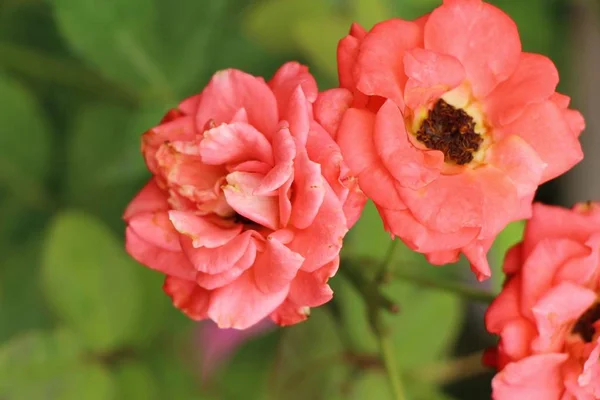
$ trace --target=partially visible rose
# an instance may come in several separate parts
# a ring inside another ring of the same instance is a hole
[[[140,263],[167,274],[164,289],[176,306],[194,320],[212,319],[222,328],[246,329],[269,315],[279,325],[294,324],[307,318],[310,309],[331,300],[332,292],[326,281],[337,272],[343,237],[359,216],[365,200],[345,165],[338,147],[331,137],[313,118],[313,103],[317,96],[316,82],[305,67],[294,62],[283,65],[268,84],[262,79],[234,69],[217,72],[203,92],[186,100],[167,114],[161,123],[144,134],[142,149],[148,167],[154,176],[125,210],[127,251]]]
[[[538,204],[534,205],[532,218],[527,224],[523,241],[508,251],[503,268],[508,277],[503,290],[486,312],[486,328],[501,337],[498,346],[486,354],[485,361],[499,370],[492,382],[494,400],[530,399],[557,400],[600,400],[600,203],[577,204],[572,210]]]
[[[499,9],[480,0],[446,0],[431,13],[413,21],[393,19],[379,23],[368,32],[355,23],[349,35],[340,41],[338,51],[339,88],[322,93],[316,105],[316,118],[335,137],[351,170],[365,194],[375,202],[387,231],[400,238],[414,250],[425,254],[431,263],[443,264],[457,261],[462,251],[480,280],[491,275],[486,254],[495,237],[509,222],[529,217],[533,197],[539,185],[564,173],[583,158],[578,136],[585,126],[581,113],[568,109],[569,98],[554,91],[560,77],[552,61],[541,55],[522,52],[516,24]]]

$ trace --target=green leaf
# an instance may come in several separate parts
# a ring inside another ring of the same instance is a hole
[[[231,26],[237,26],[229,22],[232,17],[228,11],[234,1],[230,0],[209,1],[187,0],[179,0],[175,3],[162,1],[157,2],[159,13],[160,40],[164,57],[164,65],[177,93],[191,95],[190,88],[197,91],[198,87],[193,84],[200,78],[206,78],[216,71],[211,69],[212,60],[215,54],[224,51],[221,47],[222,37],[225,32],[229,31]]]
[[[31,277],[36,275],[39,268],[39,244],[37,240],[15,248],[11,249],[12,253],[0,262],[0,343],[20,332],[49,327],[50,323],[50,316],[37,281]]]
[[[53,0],[56,20],[59,28],[68,42],[84,59],[97,68],[107,77],[115,80],[126,86],[145,90],[149,87],[161,98],[170,99],[174,97],[172,87],[165,74],[164,65],[160,62],[159,33],[155,1],[141,0],[122,1],[118,0]]]
[[[108,372],[103,367],[93,364],[83,364],[82,359],[82,349],[79,345],[77,338],[68,330],[59,330],[55,332],[34,332],[20,336],[4,344],[0,349],[0,397],[12,400],[30,400],[34,399],[55,400],[115,400],[115,387]]]
[[[525,227],[525,221],[517,221],[509,224],[496,238],[490,252],[490,261],[492,272],[491,283],[494,291],[499,293],[502,288],[505,278],[502,268],[506,253],[509,249],[522,240]]]
[[[148,368],[142,363],[135,361],[129,361],[118,365],[113,373],[119,390],[119,399],[136,400],[160,400],[157,386],[154,377]]]
[[[48,171],[50,152],[50,133],[44,117],[38,105],[31,94],[15,81],[0,73],[0,119],[2,123],[2,134],[0,134],[0,185],[5,185],[13,190],[16,195],[29,204],[42,208],[46,207],[45,201],[47,201],[43,183]]]
[[[41,386],[59,375],[69,371],[78,361],[83,352],[79,344],[77,338],[72,332],[63,329],[55,332],[32,332],[21,335],[3,344],[0,348],[0,395],[6,395],[27,386]]]
[[[301,400],[307,399],[316,400],[330,400],[340,398],[342,389],[349,371],[346,364],[345,349],[337,332],[339,328],[335,324],[333,319],[324,308],[312,309],[312,315],[308,321],[285,329],[282,333],[272,376],[269,387],[272,399]]]
[[[135,269],[141,268],[126,254],[121,245],[101,223],[86,214],[78,212],[67,212],[56,216],[46,237],[42,269],[43,286],[49,303],[60,318],[71,328],[80,334],[87,347],[92,350],[103,352],[114,350],[126,344],[135,333],[142,303]]]
[[[289,54],[298,49],[293,33],[296,25],[299,21],[308,21],[314,19],[322,20],[333,15],[336,11],[328,1],[320,0],[265,0],[258,2],[247,11],[242,27],[249,37],[271,51]],[[327,28],[327,25],[321,25],[320,29]]]

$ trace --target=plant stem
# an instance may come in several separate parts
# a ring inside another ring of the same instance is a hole
[[[394,400],[403,400],[405,399],[403,386],[398,367],[395,359],[393,346],[390,338],[388,334],[384,332],[379,332],[377,335],[381,354],[389,382],[393,395]]]
[[[477,352],[464,356],[446,361],[432,363],[419,368],[411,372],[410,376],[416,380],[433,383],[437,385],[442,385],[483,374],[491,370],[482,364],[482,352]]]
[[[441,281],[441,280],[404,272],[394,271],[393,277],[403,281],[409,282],[421,286],[448,292],[455,294],[468,299],[487,304],[490,304],[497,296],[493,293],[488,291],[476,289],[462,283],[456,282]]]
[[[357,270],[355,263],[350,260],[345,260],[343,267],[339,269],[362,296],[369,307],[377,306],[377,308],[382,308],[392,313],[397,313],[399,309],[398,305],[381,292],[377,284],[367,279],[361,272]]]
[[[33,78],[87,92],[111,100],[119,101],[127,104],[134,105],[138,103],[138,97],[134,90],[116,85],[106,80],[91,70],[75,62],[55,58],[25,47],[5,42],[0,42],[0,66]]]
[[[390,278],[391,272],[390,270],[393,263],[394,259],[395,252],[397,248],[398,240],[396,239],[391,242],[381,263],[375,280],[376,283],[381,284],[387,282]]]

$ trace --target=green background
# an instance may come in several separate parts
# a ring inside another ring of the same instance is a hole
[[[211,343],[199,343],[197,325],[180,315],[161,290],[162,276],[133,262],[124,251],[122,210],[149,177],[139,151],[141,133],[159,121],[164,112],[180,99],[200,91],[215,70],[232,67],[268,77],[287,59],[309,64],[322,90],[336,85],[335,48],[353,20],[367,27],[394,15],[410,19],[429,11],[441,1],[423,0],[0,0],[0,400],[232,399],[385,399],[390,397],[382,369],[372,362],[378,348],[369,330],[361,298],[341,275],[332,280],[336,301],[314,312],[309,322],[267,334],[245,344],[209,381],[200,379],[202,349]],[[456,296],[402,283],[391,283],[384,289],[402,308],[401,314],[386,319],[411,400],[472,399],[489,398],[489,374],[452,383],[435,373],[449,358],[480,350],[494,341],[483,333],[482,306],[467,304]],[[557,0],[500,0],[494,1],[517,21],[526,50],[544,53],[556,61],[563,76],[570,76],[570,2]],[[362,219],[349,235],[343,255],[381,257],[389,242],[373,207],[369,204]],[[410,269],[437,278],[473,281],[465,264],[441,269],[427,266],[422,258],[403,249],[396,260]],[[520,237],[522,226],[514,223],[501,235],[489,256],[497,271],[505,250]],[[553,185],[541,191],[545,200],[556,201],[560,187]],[[498,272],[483,288],[498,291],[502,280]],[[569,81],[564,79],[560,89],[569,92]]]

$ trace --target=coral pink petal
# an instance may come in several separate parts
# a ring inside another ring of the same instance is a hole
[[[504,326],[511,321],[523,318],[520,312],[520,300],[521,278],[518,276],[507,281],[503,289],[490,305],[487,310],[485,316],[485,321],[486,329],[491,333],[500,334]]]
[[[460,257],[460,250],[459,249],[455,250],[448,250],[435,252],[431,252],[424,254],[428,262],[434,265],[444,265],[454,263],[459,261]]]
[[[596,300],[597,296],[595,292],[569,282],[561,282],[547,291],[544,295],[532,308],[533,315],[537,324],[538,336],[532,343],[532,348],[535,352],[542,353],[561,351],[563,350],[565,335],[569,334],[572,325]]]
[[[304,261],[304,257],[290,249],[275,238],[268,238],[266,246],[266,250],[258,255],[254,267],[254,276],[257,288],[266,294],[277,292],[289,286]]]
[[[294,195],[290,223],[299,229],[304,229],[308,228],[315,218],[324,200],[326,189],[326,183],[321,173],[321,169],[320,165],[310,160],[305,150],[299,153],[295,160],[295,180],[293,185]]]
[[[297,231],[293,241],[287,246],[292,250],[306,258],[301,270],[308,272],[312,272],[335,259],[339,254],[342,244],[342,240],[347,232],[346,221],[341,205],[331,188],[327,185],[324,200],[312,224],[305,229]]]
[[[592,218],[588,215],[582,215],[561,207],[545,205],[541,203],[535,203],[533,206],[533,218],[527,225],[524,234],[524,245],[523,249],[525,256],[529,255],[538,242],[546,238],[571,238],[576,241],[585,242],[591,234],[597,232],[600,222],[600,218]]]
[[[333,296],[333,292],[327,283],[328,279],[335,274],[339,265],[339,257],[319,269],[311,273],[303,271],[299,271],[290,288],[289,299],[296,304],[309,307],[317,307],[331,300]]]
[[[434,10],[426,23],[424,36],[425,48],[440,53],[454,56],[461,62],[465,69],[468,81],[471,83],[474,95],[478,98],[482,98],[492,91],[496,85],[508,78],[516,69],[521,51],[521,45],[516,24],[511,18],[499,9],[485,2],[469,0],[470,1],[445,1],[443,5]]]
[[[271,313],[270,317],[277,325],[284,326],[288,326],[296,324],[307,320],[310,315],[310,309],[307,307],[299,306],[288,299],[286,299],[278,308]]]
[[[192,115],[196,113],[198,109],[201,100],[202,94],[197,94],[189,97],[180,102],[178,106],[178,109],[185,114]]]
[[[210,292],[198,286],[195,282],[185,280],[172,276],[167,276],[164,283],[163,288],[166,294],[171,298],[174,305],[192,319],[197,320],[201,320],[207,318],[207,313],[210,301]]]
[[[270,142],[264,135],[251,125],[243,123],[234,123],[230,124],[222,124],[205,132],[200,145],[200,153],[204,163],[213,165],[230,164],[256,160],[271,164],[273,163],[273,154]]]
[[[182,237],[181,243],[184,252],[195,269],[198,271],[211,274],[218,274],[226,271],[231,268],[245,256],[247,252],[256,252],[256,246],[251,245],[253,231],[246,231],[224,245],[213,249],[203,248],[194,248],[190,239],[186,237]]]
[[[228,285],[215,290],[211,294],[211,300],[207,315],[221,328],[228,328],[245,329],[255,324],[266,317],[278,307],[285,299],[289,290],[289,285],[276,292],[266,294],[259,290],[254,281],[253,270],[248,270],[234,282]]]
[[[138,262],[150,268],[175,277],[194,281],[196,272],[184,253],[180,251],[170,251],[152,244],[142,239],[130,226],[126,230],[125,246],[128,253]]]
[[[506,80],[498,85],[483,102],[486,114],[494,126],[503,126],[515,120],[524,110],[525,106],[532,103],[539,103],[551,97],[554,92],[559,80],[558,72],[553,62],[546,57],[538,54],[521,53],[518,65],[514,73]]]
[[[598,261],[600,258],[600,233],[591,236],[590,238],[585,244],[588,248],[588,254],[581,257],[574,257],[567,261],[557,272],[554,278],[557,282],[568,281],[585,287],[589,282],[593,282],[595,277],[598,273]]]
[[[579,137],[579,136],[586,127],[586,124],[583,116],[580,112],[575,110],[568,109],[563,111],[563,116],[567,122],[572,132],[575,137]]]
[[[346,110],[348,110],[353,100],[353,96],[351,92],[342,88],[335,88],[320,93],[314,106],[314,112],[316,121],[320,123],[325,130],[335,139],[343,116]]]
[[[159,211],[165,211],[169,209],[169,205],[167,200],[168,196],[164,191],[159,188],[156,182],[156,178],[152,178],[140,191],[128,205],[123,215],[123,220],[128,221],[137,214],[147,213],[151,213]]]
[[[401,186],[413,189],[418,189],[429,184],[439,176],[444,160],[444,154],[439,151],[423,151],[416,148],[409,142],[402,114],[396,104],[389,100],[380,108],[376,118],[373,138],[376,150],[386,168],[398,182]]]
[[[354,66],[359,52],[360,43],[366,34],[366,32],[359,24],[353,24],[349,35],[340,40],[337,49],[337,63],[340,87],[352,90],[355,90],[355,83],[353,73]]]
[[[420,48],[416,48],[411,50],[407,50],[404,55],[404,71],[408,78],[405,90],[404,97],[407,106],[412,109],[416,109],[420,106],[425,106],[445,93],[459,86],[465,80],[465,71],[461,63],[453,56],[438,53]]]
[[[239,109],[245,108],[248,118],[248,122],[258,130],[269,137],[276,128],[278,120],[277,103],[275,96],[263,79],[255,77],[239,70],[227,69],[216,73],[202,93],[202,97],[199,103],[196,118],[197,127],[204,127],[208,121],[214,120],[217,125],[230,122]]]
[[[516,186],[513,182],[504,172],[489,165],[479,169],[475,174],[475,178],[478,182],[480,187],[480,192],[483,193],[482,216],[480,238],[485,239],[493,238],[513,220],[515,215],[518,214],[521,204],[519,200],[519,194]]]
[[[223,189],[226,198],[229,205],[239,214],[253,221],[270,229],[276,230],[279,225],[279,199],[275,196],[262,196],[254,194],[264,177],[259,174],[246,173],[242,172],[233,172],[227,176],[227,184]]]
[[[134,232],[143,240],[154,246],[162,248],[169,251],[181,251],[179,240],[180,235],[174,227],[169,218],[167,210],[155,213],[150,213],[138,214],[129,220],[128,227]]]
[[[436,253],[455,250],[464,246],[473,241],[481,229],[478,228],[464,228],[452,233],[444,233],[429,229],[415,219],[411,212],[407,210],[393,211],[381,207],[377,207],[386,227],[386,230],[399,237],[405,242],[414,250],[423,253]]]
[[[507,322],[503,327],[500,334],[502,350],[505,354],[505,355],[514,360],[519,360],[529,355],[531,351],[531,341],[536,337],[538,333],[534,324],[530,320],[523,318],[519,318]]]
[[[520,270],[523,262],[523,247],[522,243],[518,243],[509,249],[505,255],[504,259],[503,268],[503,272],[507,275],[517,274]]]
[[[531,146],[523,139],[516,135],[512,135],[494,144],[489,153],[487,158],[489,163],[506,173],[506,174],[514,184],[517,190],[518,197],[522,197],[529,196],[536,191],[538,187],[547,164],[542,160]]]
[[[308,133],[313,115],[313,106],[307,99],[305,94],[299,85],[292,93],[286,112],[281,116],[286,120],[289,125],[289,129],[292,135],[300,146],[304,147],[306,143]]]
[[[531,104],[526,107],[518,118],[511,123],[495,130],[501,137],[509,135],[517,135],[524,139],[538,154],[547,166],[542,177],[542,183],[558,176],[570,169],[583,158],[581,146],[577,138],[570,134],[571,129],[564,117],[562,112],[553,101],[545,101],[540,103]]]
[[[423,40],[423,33],[419,26],[413,22],[396,19],[391,19],[375,25],[371,31],[366,35],[361,45],[356,61],[354,72],[357,87],[363,94],[381,96],[392,100],[400,107],[404,107],[403,90],[407,78],[404,72],[403,58],[406,50],[419,46]]]
[[[491,270],[488,261],[487,256],[492,240],[488,239],[489,240],[477,240],[470,243],[461,249],[464,254],[470,263],[470,267],[478,280],[481,281],[488,279],[491,275]]]
[[[273,146],[275,165],[267,174],[255,191],[255,195],[264,195],[279,188],[294,175],[293,160],[296,155],[296,146],[295,142],[287,128],[282,128],[275,133],[273,137]]]
[[[492,397],[493,400],[535,399],[560,399],[564,390],[564,386],[561,377],[561,365],[568,359],[568,354],[554,353],[536,355],[528,357],[515,363],[510,363],[493,378],[492,385],[493,392]]]
[[[293,94],[299,86],[307,101],[312,103],[316,100],[318,93],[317,83],[307,67],[296,62],[288,62],[279,68],[273,77],[268,83],[269,86],[275,95],[279,107],[280,119],[285,119],[284,115],[288,107],[291,98]]]
[[[351,108],[346,112],[341,124],[337,140],[343,155],[353,175],[358,177],[360,187],[365,194],[380,206],[390,209],[405,209],[404,204],[395,189],[395,180],[385,168],[377,155],[372,137],[375,123],[375,115],[368,111]]]
[[[192,245],[196,248],[200,247],[213,248],[224,245],[241,233],[243,226],[242,224],[233,224],[227,227],[214,224],[206,217],[201,217],[190,212],[171,210],[168,214],[171,222],[178,232],[189,237],[192,241]]]
[[[522,268],[521,306],[522,314],[529,317],[533,316],[531,309],[552,286],[555,275],[560,267],[568,260],[574,257],[580,257],[588,254],[588,249],[580,243],[570,239],[552,239],[548,238],[540,241],[528,256]]]
[[[220,273],[212,274],[202,272],[198,272],[196,276],[196,283],[200,286],[206,289],[211,290],[224,286],[231,283],[240,276],[248,269],[253,266],[257,255],[256,250],[256,244],[251,240],[246,250],[240,259],[230,268]]]
[[[454,175],[440,175],[439,178],[417,191],[406,188],[398,188],[401,197],[416,219],[426,227],[444,233],[457,231],[463,227],[481,227],[484,223],[484,218],[491,217],[483,214],[486,193],[482,191],[482,183],[477,171],[468,170],[460,174]]]

